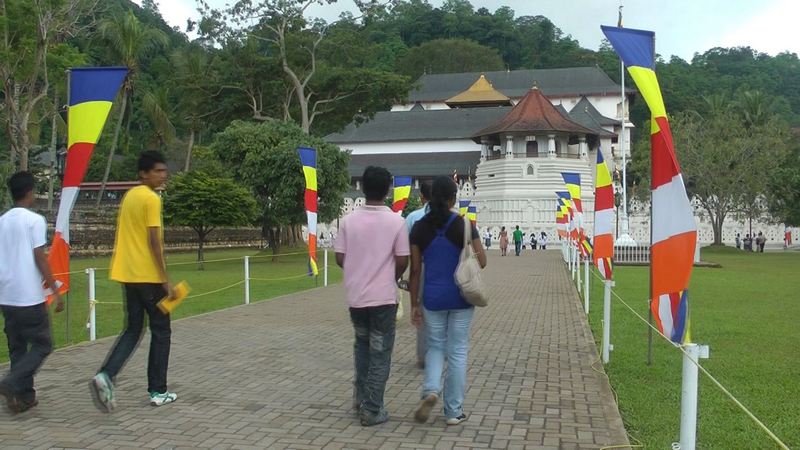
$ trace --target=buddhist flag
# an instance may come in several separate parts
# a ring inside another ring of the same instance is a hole
[[[611,280],[612,276],[613,242],[614,238],[613,227],[615,209],[614,200],[614,195],[610,173],[602,155],[602,151],[598,148],[595,182],[594,243],[593,263],[597,267],[604,279]]]
[[[391,210],[395,212],[402,212],[408,202],[410,196],[412,181],[412,177],[402,176],[396,176],[394,179],[393,202]]]
[[[459,200],[459,214],[462,216],[466,216],[468,212],[469,206],[471,202],[470,200]]]
[[[558,205],[556,211],[556,216],[557,232],[559,237],[563,238],[567,238],[567,229],[568,213],[566,205],[565,205],[560,197],[558,200]]]
[[[473,227],[476,226],[477,218],[477,207],[474,205],[469,205],[468,208],[467,213],[467,217],[470,221]]]
[[[581,240],[580,246],[582,255],[586,257],[591,256],[593,253],[593,246],[589,237],[584,235]]]
[[[318,275],[317,255],[317,221],[318,199],[317,168],[317,157],[316,150],[312,148],[299,147],[298,151],[306,183],[304,194],[304,200],[307,217],[308,227],[309,276],[314,276]]]
[[[655,72],[655,33],[649,31],[602,26],[601,29],[626,66],[651,112],[651,275],[651,309],[660,333],[677,343],[691,342],[689,330],[687,291],[691,274],[696,243],[696,225],[675,153],[669,124],[661,92]]]
[[[565,218],[566,238],[573,238],[577,237],[577,232],[573,229],[574,225],[573,218],[574,220],[574,211],[572,205],[570,194],[568,191],[557,191],[556,194],[561,202],[566,209]]]
[[[562,177],[565,183],[576,213],[581,213],[583,212],[581,200],[581,188],[580,173],[572,173],[562,172]]]
[[[74,68],[69,71],[69,92],[67,120],[68,127],[66,162],[54,235],[48,258],[59,292],[63,294],[69,290],[69,237],[70,215],[79,193],[79,187],[86,173],[92,153],[103,129],[115,98],[127,74],[127,67],[95,67],[93,68]]]

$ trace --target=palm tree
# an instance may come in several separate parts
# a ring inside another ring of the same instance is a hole
[[[762,125],[768,122],[770,118],[774,115],[774,100],[768,96],[763,92],[759,90],[740,91],[737,101],[737,105],[745,126],[750,127]]]
[[[101,21],[99,31],[102,38],[110,44],[110,48],[118,62],[127,67],[129,71],[123,86],[121,103],[113,140],[105,170],[98,198],[98,206],[102,198],[118,143],[122,122],[126,112],[127,104],[133,88],[134,81],[138,75],[140,58],[150,52],[167,46],[169,42],[166,34],[158,29],[148,27],[140,22],[130,9],[125,14]]]
[[[186,157],[183,171],[189,171],[196,137],[210,117],[218,112],[218,108],[214,110],[212,100],[219,92],[218,84],[215,80],[216,73],[205,51],[197,46],[183,51],[174,53],[172,59],[176,72],[176,76],[178,83],[180,98],[178,108],[180,112],[181,121],[189,133]]]
[[[142,106],[154,129],[154,136],[158,143],[159,150],[162,150],[170,143],[174,140],[176,135],[175,128],[170,117],[172,114],[172,109],[169,98],[169,89],[162,86],[151,92],[144,92]]]

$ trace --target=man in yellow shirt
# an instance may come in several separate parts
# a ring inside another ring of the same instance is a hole
[[[122,283],[125,302],[126,327],[113,346],[99,372],[90,382],[90,389],[96,404],[101,411],[110,412],[115,408],[114,385],[115,378],[137,347],[143,332],[144,314],[148,316],[151,335],[147,374],[150,405],[160,406],[177,400],[177,394],[167,391],[167,375],[171,338],[170,316],[161,312],[156,304],[167,295],[174,298],[174,290],[167,277],[163,248],[163,236],[161,200],[155,190],[166,182],[168,172],[164,157],[154,150],[141,153],[138,163],[138,174],[142,184],[128,191],[123,198],[119,211],[114,249],[110,270],[110,279]]]

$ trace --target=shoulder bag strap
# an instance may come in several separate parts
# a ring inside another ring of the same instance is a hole
[[[467,260],[471,255],[470,245],[471,237],[472,233],[471,224],[467,217],[462,216],[464,223],[464,244],[461,256],[461,261]]]

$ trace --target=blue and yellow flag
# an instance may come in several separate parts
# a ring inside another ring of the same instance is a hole
[[[393,196],[392,211],[397,212],[402,212],[408,202],[410,196],[412,183],[412,178],[408,176],[394,176],[394,185]]]
[[[68,110],[67,114],[68,144],[59,208],[56,220],[55,231],[48,258],[59,292],[64,294],[69,288],[69,235],[70,215],[89,164],[90,158],[102,132],[114,100],[129,70],[124,67],[92,67],[90,68],[72,68],[69,72]]]
[[[655,70],[655,33],[651,31],[602,26],[602,31],[627,68],[651,113],[651,262],[650,266],[651,282],[651,309],[660,333],[677,343],[690,342],[687,290],[692,270],[697,234],[693,210],[689,201],[675,151],[668,118]]]
[[[308,228],[309,275],[312,276],[318,275],[317,252],[317,220],[318,198],[317,173],[317,157],[316,150],[312,148],[299,147],[298,151],[304,175],[306,186],[304,192],[304,202],[307,216]]]

